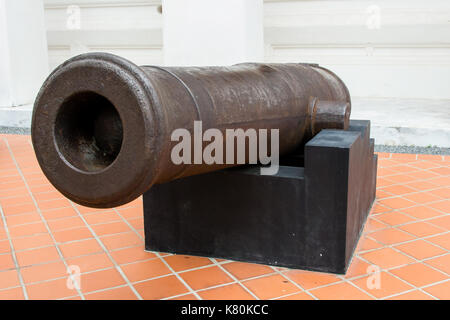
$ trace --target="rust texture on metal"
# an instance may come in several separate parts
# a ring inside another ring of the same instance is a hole
[[[185,128],[193,133],[194,121],[202,121],[202,129],[217,128],[223,132],[227,129],[279,129],[279,147],[280,155],[286,154],[300,146],[324,128],[347,129],[350,113],[350,95],[345,85],[334,73],[317,65],[303,64],[266,64],[248,63],[225,67],[174,67],[138,66],[121,57],[102,53],[91,53],[75,57],[62,64],[50,75],[41,88],[35,103],[32,122],[32,141],[40,166],[51,183],[64,195],[75,202],[86,206],[104,208],[125,204],[139,197],[153,185],[192,175],[213,171],[233,165],[184,164],[176,165],[171,161],[171,150],[178,142],[171,142],[171,134],[175,129]]]

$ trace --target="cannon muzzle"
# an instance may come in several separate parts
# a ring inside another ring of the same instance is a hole
[[[324,128],[346,129],[349,123],[350,111],[350,95],[344,83],[333,73],[317,65],[305,64],[264,64],[248,63],[225,67],[165,67],[147,66],[139,67],[125,59],[109,54],[91,53],[75,57],[62,64],[50,75],[41,88],[35,103],[32,122],[32,140],[38,161],[46,177],[64,195],[75,202],[85,206],[104,208],[118,206],[134,200],[155,184],[237,165],[220,163],[208,164],[176,164],[171,161],[171,150],[177,143],[170,138],[175,129],[183,128],[194,134],[194,121],[201,121],[203,130],[215,128],[223,132],[228,129],[279,129],[279,155],[288,153],[299,147]]]

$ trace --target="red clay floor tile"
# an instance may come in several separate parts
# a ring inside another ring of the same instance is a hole
[[[417,287],[420,287],[444,280],[448,278],[445,274],[432,268],[420,263],[413,264],[390,270],[391,273],[395,275],[413,285]]]
[[[429,241],[439,246],[448,250],[450,250],[450,233],[446,233],[437,236],[429,237],[428,236],[427,241]]]
[[[366,292],[379,299],[383,298],[406,291],[413,289],[413,287],[407,283],[385,272],[381,272],[377,273],[374,273],[362,278],[357,279],[352,281],[353,283]]]
[[[60,260],[60,257],[57,250],[54,246],[48,247],[17,252],[16,255],[18,264],[23,267],[23,266],[27,266],[44,263],[48,262],[52,262]]]
[[[23,300],[24,298],[23,289],[19,287],[17,288],[10,289],[4,290],[0,290],[0,300]]]
[[[192,289],[197,290],[203,289],[232,282],[234,280],[231,278],[217,266],[213,266],[191,271],[188,271],[180,274],[180,275]]]
[[[136,233],[132,232],[129,232],[125,233],[117,234],[113,235],[109,235],[101,237],[100,238],[102,242],[108,250],[120,249],[121,248],[131,247],[143,244],[143,240],[136,235]]]
[[[142,282],[133,285],[142,298],[147,300],[160,299],[168,298],[190,292],[183,284],[183,283],[174,276],[169,276],[161,278]]]
[[[144,251],[144,246],[138,246],[122,249],[115,250],[110,252],[110,254],[115,261],[119,264],[123,264],[135,262],[148,260],[158,258],[154,253]]]
[[[298,284],[304,289],[307,290],[315,288],[337,282],[341,280],[340,278],[335,275],[317,272],[312,272],[297,270],[284,271],[285,275]]]
[[[76,257],[96,253],[102,252],[103,250],[99,244],[96,239],[87,239],[83,240],[65,243],[59,245],[60,251],[61,249],[62,254],[65,258]]]
[[[65,277],[68,275],[66,267],[62,261],[48,263],[22,268],[21,268],[20,272],[22,276],[23,280],[25,284],[33,283],[48,280]]]
[[[124,273],[131,282],[141,281],[161,276],[166,275],[171,273],[170,269],[159,259],[154,259],[152,260],[137,262],[121,266]]]
[[[235,277],[239,280],[242,280],[263,275],[275,272],[273,269],[267,266],[258,264],[253,264],[241,262],[233,262],[229,263],[223,264],[223,268],[229,272]]]
[[[175,272],[177,272],[191,269],[206,266],[212,264],[211,260],[207,258],[201,257],[181,255],[172,255],[170,256],[164,257],[164,259],[170,266]]]
[[[11,270],[3,271],[4,270],[0,271],[0,290],[20,286],[20,283],[17,271],[15,270]]]
[[[387,229],[376,231],[370,234],[370,237],[381,243],[386,245],[390,245],[407,241],[415,239],[414,238],[414,236],[410,235],[407,233],[397,229],[391,228]]]
[[[277,300],[314,300],[314,298],[312,296],[305,292],[299,292],[301,293],[290,294],[292,295],[284,296],[285,297],[274,299]]]
[[[441,233],[446,231],[442,228],[438,227],[426,222],[416,222],[412,223],[397,227],[400,229],[414,235],[418,237],[424,237],[433,235]]]
[[[300,291],[301,290],[288,280],[280,275],[276,274],[255,279],[244,281],[243,284],[255,294],[258,298],[263,299],[268,299],[280,297],[286,295]]]
[[[81,292],[86,293],[96,291],[109,288],[117,287],[125,284],[125,281],[118,271],[114,268],[112,268],[107,270],[97,271],[81,275],[80,283],[81,285]]]
[[[316,297],[321,300],[370,300],[374,299],[359,289],[348,283],[343,282],[343,283],[332,284],[332,285],[312,290],[309,292]]]
[[[58,243],[62,243],[79,240],[91,238],[93,238],[92,234],[87,227],[79,227],[77,228],[54,232],[53,231],[53,235],[55,239]]]
[[[26,289],[30,300],[51,300],[60,299],[68,297],[75,296],[78,294],[76,289],[70,289],[67,285],[67,279],[60,279],[56,280],[52,280],[52,281],[36,283],[37,284],[26,285]]]
[[[138,299],[134,292],[128,286],[124,286],[124,287],[115,288],[97,292],[96,293],[86,294],[85,297],[88,300],[136,300]]]
[[[95,253],[97,254],[92,254],[84,256],[74,258],[70,258],[66,259],[67,264],[79,267],[82,273],[94,271],[102,269],[110,268],[114,266],[113,262],[109,258],[106,253]]]
[[[439,270],[448,274],[450,274],[450,253],[448,253],[448,254],[437,257],[431,259],[427,259],[425,262],[426,264],[431,266]]]
[[[423,240],[416,240],[414,241],[398,245],[394,247],[406,254],[415,258],[416,259],[420,260],[428,258],[435,256],[440,255],[446,252],[446,251],[442,249],[437,246]]]
[[[383,269],[386,269],[407,264],[412,263],[414,260],[399,252],[398,252],[391,248],[383,248],[372,251],[360,254],[363,259],[367,260],[371,263]]]
[[[48,233],[44,233],[44,234],[35,235],[31,236],[27,236],[19,238],[16,238],[12,239],[13,246],[16,251],[19,251],[29,249],[39,248],[43,247],[52,246],[55,244],[52,239],[50,235]]]
[[[255,300],[255,298],[249,293],[243,287],[238,284],[232,284],[230,285],[221,286],[219,287],[210,289],[199,292],[199,294],[203,299],[210,300]]]
[[[418,290],[414,290],[406,293],[399,294],[389,298],[386,300],[435,300],[431,296]]]
[[[442,300],[449,300],[450,298],[450,280],[447,280],[447,281],[437,284],[424,288],[423,290],[435,297]]]

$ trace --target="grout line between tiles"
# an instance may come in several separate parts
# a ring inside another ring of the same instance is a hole
[[[189,291],[191,293],[195,296],[200,300],[202,300],[202,299],[187,283],[178,273],[174,271],[172,267],[165,261],[159,252],[154,253],[161,261],[172,273]],[[125,222],[131,230],[135,232],[138,237],[143,241],[145,246],[145,240],[137,230],[124,218],[116,208],[112,209],[122,218],[123,222]]]
[[[113,264],[115,268],[119,273],[136,296],[139,300],[143,300],[143,298],[142,297],[132,285],[127,276],[126,276],[121,268],[112,257],[108,250],[102,242],[99,237],[89,224],[87,222],[84,217],[80,212],[75,204],[71,201],[69,201],[71,205],[78,215],[80,219],[84,222],[86,226],[93,236],[94,238],[103,250],[105,254],[106,254]]]
[[[415,239],[404,242],[396,243],[389,245],[384,245],[383,249],[384,248],[390,248],[395,251],[399,253],[404,255],[413,260],[413,262],[402,265],[391,267],[393,268],[388,268],[384,269],[380,267],[381,271],[385,271],[392,276],[410,285],[421,292],[435,299],[438,299],[427,292],[407,281],[390,272],[392,270],[400,268],[405,266],[414,264],[418,263],[422,264],[424,263],[432,269],[448,276],[448,273],[442,271],[426,263],[427,260],[430,260],[440,256],[444,256],[448,254],[450,250],[438,246],[446,252],[446,253],[439,255],[423,259],[418,259],[402,251],[395,247],[396,246],[405,243],[407,243],[418,240],[422,240],[430,244],[435,245],[435,244],[428,241],[423,237],[419,237],[406,231],[401,230],[413,236]],[[357,255],[360,259],[372,265],[375,265],[366,259],[358,252]],[[434,234],[426,237],[432,237],[440,234]],[[447,232],[439,233],[441,234],[448,234],[448,230]],[[378,250],[383,248],[378,248],[372,251]],[[400,230],[402,229],[398,229],[396,230]]]
[[[35,198],[30,189],[25,178],[22,173],[20,168],[16,160],[12,150],[6,138],[5,140],[6,146],[15,165],[24,182],[25,186],[29,193],[37,210],[37,211],[41,218],[50,236],[55,244],[55,247],[57,251],[59,256],[65,265],[67,271],[68,266],[65,260],[59,247],[58,246],[56,241],[47,223],[44,219],[44,218]],[[76,291],[80,295],[83,300],[85,298],[84,297],[81,291],[77,286],[75,286]]]
[[[412,289],[398,293],[393,294],[382,298],[381,300],[387,300],[391,298],[416,291],[423,292],[417,289],[413,288]],[[438,299],[428,294],[426,294],[434,300],[438,300]]]
[[[19,266],[13,244],[9,234],[9,230],[7,225],[6,222],[5,216],[3,215],[3,211],[1,205],[0,208],[0,215],[2,219],[4,227],[9,243],[11,252],[10,252],[14,263],[15,269],[16,270],[20,285],[24,295],[25,300],[28,300],[28,294],[25,286],[24,283],[22,275],[21,275]]]
[[[366,259],[364,257],[358,256],[360,259],[371,265],[374,265],[380,268],[380,272],[385,272],[391,276],[392,276],[416,289],[426,294],[431,296],[430,294],[426,292],[425,292],[418,287],[411,283],[405,280],[390,272],[390,270],[391,270],[399,268],[416,263],[417,262],[411,263],[409,263],[392,267],[393,268],[382,268]],[[400,250],[396,250],[397,252],[401,253],[403,253],[398,251]],[[435,300],[437,298],[432,296]],[[396,249],[392,248],[390,248],[394,250]]]
[[[242,288],[247,292],[253,297],[257,300],[260,300],[251,290],[241,283],[241,281],[234,276],[234,275],[224,268],[221,264],[217,263],[217,260],[214,258],[209,258],[209,260],[213,262],[214,265],[218,267],[231,278],[237,282],[240,286]]]
[[[307,290],[306,290],[300,285],[294,281],[292,280],[282,272],[276,267],[272,266],[270,266],[275,272],[284,278],[292,284],[303,292],[304,292],[311,296],[314,300],[318,300],[318,298],[316,297],[311,293]]]

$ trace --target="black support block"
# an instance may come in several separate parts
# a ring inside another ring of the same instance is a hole
[[[352,121],[349,131],[335,130],[324,130],[305,145],[304,154],[292,155],[283,159],[278,174],[273,176],[261,176],[258,166],[240,167],[182,179],[152,187],[144,196],[144,217],[146,250],[204,256],[335,273],[345,273],[375,197],[377,157],[374,153],[374,141],[370,138],[370,121]]]

